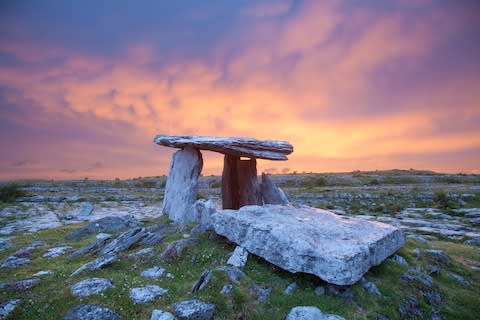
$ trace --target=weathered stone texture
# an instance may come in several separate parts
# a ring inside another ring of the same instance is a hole
[[[198,178],[202,169],[203,163],[201,152],[196,149],[190,147],[186,147],[176,152],[173,157],[172,160],[166,185],[162,211],[163,213],[168,215],[170,219],[182,225],[195,221],[194,205],[197,199],[198,193]]]
[[[255,254],[280,267],[291,272],[302,272],[316,275],[325,281],[339,285],[350,285],[358,281],[369,268],[380,264],[404,244],[404,235],[400,229],[381,223],[362,220],[344,216],[340,216],[328,211],[312,208],[295,208],[290,206],[267,205],[263,206],[246,206],[237,211],[231,210],[222,210],[214,215],[214,227],[216,232],[243,247],[251,253]]]
[[[262,203],[259,184],[257,180],[256,159],[243,160],[239,157],[229,155],[225,155],[224,162],[224,167],[222,177],[222,201],[224,209],[237,209],[245,205],[261,205]]]
[[[277,187],[269,176],[268,174],[262,173],[262,180],[260,185],[260,189],[262,198],[264,204],[271,204],[288,205],[289,202],[284,192],[278,187]]]
[[[285,141],[267,140],[260,140],[249,138],[237,138],[233,137],[229,138],[223,137],[201,136],[178,136],[158,135],[154,138],[154,142],[163,146],[179,148],[192,147],[197,149],[208,150],[240,157],[245,157],[266,159],[273,160],[287,160],[287,155],[293,152],[293,146],[289,143]]]

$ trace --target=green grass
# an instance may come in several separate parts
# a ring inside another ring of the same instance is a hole
[[[26,195],[26,192],[21,189],[18,185],[13,183],[8,183],[10,184],[0,185],[0,203],[10,203],[14,202],[18,198]]]
[[[326,285],[314,276],[303,274],[294,274],[284,271],[260,258],[251,255],[244,270],[248,277],[237,283],[233,283],[233,292],[227,296],[220,294],[220,289],[229,281],[223,272],[213,271],[212,281],[202,291],[189,295],[190,288],[206,268],[213,270],[224,265],[234,246],[225,240],[210,241],[205,234],[200,236],[198,245],[189,249],[183,257],[170,264],[161,261],[160,254],[167,244],[155,247],[153,256],[131,259],[125,254],[112,266],[96,271],[87,271],[71,277],[71,273],[84,263],[94,258],[82,257],[70,261],[64,256],[53,259],[41,257],[47,248],[65,244],[79,248],[94,240],[94,235],[72,241],[64,241],[64,236],[79,225],[41,231],[32,235],[17,235],[14,240],[16,248],[27,246],[35,239],[43,240],[47,246],[36,250],[30,257],[32,264],[0,273],[0,282],[30,278],[32,274],[42,270],[52,270],[54,274],[41,277],[41,283],[24,292],[5,290],[0,291],[0,302],[9,298],[21,298],[22,302],[13,313],[11,319],[52,319],[61,317],[69,308],[82,303],[97,303],[113,308],[125,319],[149,319],[153,308],[172,311],[171,305],[179,300],[195,298],[213,303],[217,306],[216,319],[283,319],[292,307],[303,305],[318,306],[323,312],[337,314],[349,319],[375,319],[377,311],[394,320],[400,318],[397,309],[402,300],[411,295],[419,295],[415,286],[400,281],[400,275],[408,269],[389,260],[371,269],[365,276],[376,284],[383,296],[379,297],[368,294],[357,284],[353,286],[355,297],[352,303],[340,297],[315,295],[314,290],[318,285]],[[452,261],[451,265],[433,278],[444,297],[444,302],[439,306],[443,319],[473,319],[475,314],[480,314],[480,306],[477,293],[480,289],[480,272],[469,269],[467,261],[480,261],[478,249],[455,242],[434,241],[431,246],[445,251]],[[84,298],[78,298],[71,295],[69,287],[78,281],[93,276],[111,279],[115,286],[102,294]],[[156,284],[168,290],[167,294],[147,304],[134,305],[129,298],[129,289],[147,284]],[[412,265],[423,270],[428,270],[427,260],[416,258],[415,248],[427,249],[425,244],[409,239],[404,247],[398,252]],[[140,276],[142,270],[159,264],[174,275],[175,279],[163,278],[157,280],[145,279]],[[253,298],[252,289],[253,284],[272,288],[272,293],[265,302],[258,302]],[[456,282],[449,275],[449,271],[461,275],[471,283],[471,287],[466,287]],[[294,280],[300,287],[289,296],[282,295],[285,288]],[[432,307],[423,302],[423,298],[419,296],[420,306],[426,316],[432,312]],[[183,238],[181,233],[168,236],[166,242]],[[0,255],[2,260],[16,250],[10,249]],[[159,221],[151,219],[144,223],[150,225]],[[162,218],[160,222],[165,223],[167,218]]]

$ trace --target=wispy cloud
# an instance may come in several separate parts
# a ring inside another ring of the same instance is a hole
[[[480,128],[476,125],[480,119],[480,65],[477,59],[480,49],[475,37],[480,25],[471,12],[475,3],[393,1],[389,2],[266,1],[237,4],[212,1],[197,8],[180,4],[155,4],[151,8],[136,6],[131,12],[121,9],[114,15],[106,14],[109,5],[101,4],[93,11],[78,7],[75,16],[54,18],[54,11],[72,10],[60,3],[34,14],[38,8],[12,4],[1,16],[6,32],[0,39],[0,101],[4,107],[0,112],[1,148],[9,151],[0,157],[0,169],[29,158],[41,164],[34,171],[0,170],[0,177],[22,177],[28,175],[60,177],[76,176],[115,177],[156,175],[167,171],[171,151],[154,145],[151,140],[156,133],[248,136],[290,140],[296,148],[287,167],[299,171],[371,169],[419,166],[435,170],[470,171],[477,167],[463,159],[467,151],[480,148]],[[219,172],[222,157],[210,155],[211,161],[205,163],[205,173]],[[282,165],[260,162],[260,169],[282,171]],[[452,156],[459,167],[451,167]],[[402,154],[403,163],[395,159]]]

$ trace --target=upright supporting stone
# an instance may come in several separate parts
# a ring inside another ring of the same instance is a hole
[[[256,159],[242,160],[240,157],[226,154],[224,160],[224,168],[222,176],[222,200],[224,209],[238,209],[245,205],[261,205],[262,203],[259,185],[257,180]]]
[[[173,156],[166,185],[162,211],[164,214],[168,214],[169,218],[179,224],[184,225],[195,221],[195,211],[193,207],[197,199],[198,193],[198,178],[203,166],[203,160],[200,151],[191,147],[187,147],[176,152]]]
[[[289,205],[289,202],[284,192],[280,188],[276,186],[272,179],[266,174],[262,172],[262,181],[260,186],[261,194],[264,204],[272,204]]]

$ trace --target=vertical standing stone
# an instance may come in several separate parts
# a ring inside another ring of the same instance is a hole
[[[203,160],[200,151],[191,147],[187,147],[176,152],[173,156],[167,181],[162,209],[163,213],[168,215],[170,219],[181,225],[184,225],[195,221],[195,211],[193,207],[197,199],[198,193],[198,178],[203,166]]]
[[[240,158],[236,156],[225,154],[224,161],[224,165],[221,184],[222,190],[222,203],[223,209],[238,209],[239,207],[237,192],[238,188],[237,173],[237,163]]]
[[[238,185],[239,203],[239,207],[246,205],[262,205],[262,201],[260,192],[260,188],[257,177],[256,159],[254,158],[247,160],[242,160],[240,159],[237,163]]]
[[[254,158],[246,160],[242,160],[240,157],[226,154],[224,160],[224,168],[222,176],[222,200],[224,209],[238,209],[245,205],[261,205],[262,203],[259,185],[257,180],[256,159]]]
[[[284,192],[278,187],[275,184],[268,174],[262,173],[262,179],[260,187],[262,199],[264,204],[271,204],[288,205],[289,202]]]

